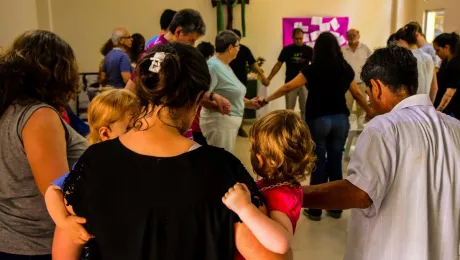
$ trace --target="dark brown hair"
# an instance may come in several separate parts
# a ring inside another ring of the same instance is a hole
[[[176,111],[181,108],[190,107],[198,100],[200,101],[205,92],[209,90],[211,78],[205,58],[201,54],[196,48],[180,43],[176,42],[163,45],[154,46],[152,50],[143,57],[136,68],[136,81],[137,87],[136,91],[140,104],[140,111],[134,117],[135,127],[139,130],[143,128],[142,119],[150,115],[151,111],[150,106],[161,106],[169,110],[171,118],[176,119],[180,119],[181,115],[176,115]],[[149,70],[152,63],[151,59],[159,52],[165,53],[165,57],[161,64],[158,74]],[[179,130],[183,130],[181,125]]]
[[[39,101],[46,103],[56,108],[66,105],[70,98],[74,97],[79,91],[79,78],[78,69],[74,53],[71,47],[65,41],[55,34],[51,32],[42,30],[32,30],[26,32],[19,36],[5,52],[0,55],[0,117],[12,103],[26,104]]]
[[[292,110],[278,110],[270,113],[256,121],[250,130],[249,139],[251,147],[251,161],[256,174],[264,178],[268,183],[275,184],[285,182],[292,182],[297,185],[301,183],[312,170],[315,164],[316,158],[314,151],[315,146],[308,128],[304,121]],[[262,169],[258,169],[256,154],[258,154],[263,158],[264,162]]]
[[[114,47],[113,43],[111,38],[109,38],[104,44],[101,48],[100,51],[101,54],[105,57]]]

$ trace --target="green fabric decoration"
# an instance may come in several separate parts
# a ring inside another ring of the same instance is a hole
[[[243,37],[246,37],[246,30],[245,13],[245,8],[246,0],[242,0],[241,3],[241,11],[242,27],[242,33]]]
[[[223,8],[222,4],[222,0],[217,0],[217,8],[216,6],[217,14],[217,31],[218,33],[224,30],[225,25],[224,25]]]
[[[235,0],[233,4],[232,5],[233,9],[234,8],[237,6],[238,2],[238,0]]]

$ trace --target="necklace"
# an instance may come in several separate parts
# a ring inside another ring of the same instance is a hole
[[[260,192],[272,189],[277,187],[286,186],[293,185],[293,182],[291,181],[287,181],[285,182],[284,182],[272,185],[259,189]]]

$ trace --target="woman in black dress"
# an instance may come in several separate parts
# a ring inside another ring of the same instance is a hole
[[[441,66],[437,74],[438,82],[438,90],[434,104],[435,107],[440,111],[460,119],[460,94],[457,93],[460,86],[460,59],[459,55],[460,49],[460,36],[455,33],[443,33],[435,38],[433,44],[437,55],[441,58],[442,62]]]
[[[252,253],[265,254],[264,259],[283,259],[263,249],[249,234],[243,224],[238,224],[239,218],[221,202],[221,197],[237,182],[246,183],[251,189],[252,201],[259,207],[263,202],[251,177],[238,159],[222,149],[210,146],[201,146],[182,136],[191,124],[204,93],[209,89],[211,79],[205,59],[195,48],[177,43],[156,47],[141,60],[136,70],[140,111],[133,119],[134,129],[119,138],[91,146],[83,155],[66,180],[64,191],[67,202],[76,214],[87,219],[87,230],[96,237],[89,244],[91,259],[123,260],[140,259],[178,260],[195,259],[203,260],[232,259],[237,248],[248,259]],[[53,259],[75,259],[79,256],[73,249],[57,250],[67,243],[65,235],[57,233],[54,242]]]

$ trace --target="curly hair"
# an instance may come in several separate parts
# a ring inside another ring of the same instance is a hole
[[[137,86],[136,93],[138,97],[140,106],[140,111],[134,117],[134,127],[139,130],[143,129],[142,119],[151,115],[152,112],[151,107],[158,107],[167,108],[172,119],[180,119],[181,116],[176,113],[181,108],[191,107],[197,100],[200,101],[206,91],[210,89],[211,78],[205,58],[201,54],[196,48],[180,43],[176,42],[163,45],[154,46],[152,50],[143,57],[136,68],[136,82]],[[156,53],[164,53],[165,57],[161,64],[161,68],[157,73],[150,71],[152,60]],[[186,131],[189,126],[182,125],[174,128],[176,128],[180,131]]]
[[[76,95],[80,89],[80,80],[74,52],[68,43],[52,32],[41,30],[32,30],[26,32],[19,36],[5,52],[0,55],[0,117],[11,104],[16,103],[24,105],[39,101],[47,104],[56,108],[66,105],[70,99]]]
[[[249,136],[249,140],[251,148],[251,161],[256,174],[262,177],[268,182],[274,184],[285,182],[292,182],[298,186],[313,169],[316,159],[314,151],[315,145],[311,137],[310,131],[304,121],[292,110],[276,110],[266,115],[255,122],[250,131]],[[255,155],[260,155],[263,159],[264,163],[262,168],[258,168],[258,161]]]

